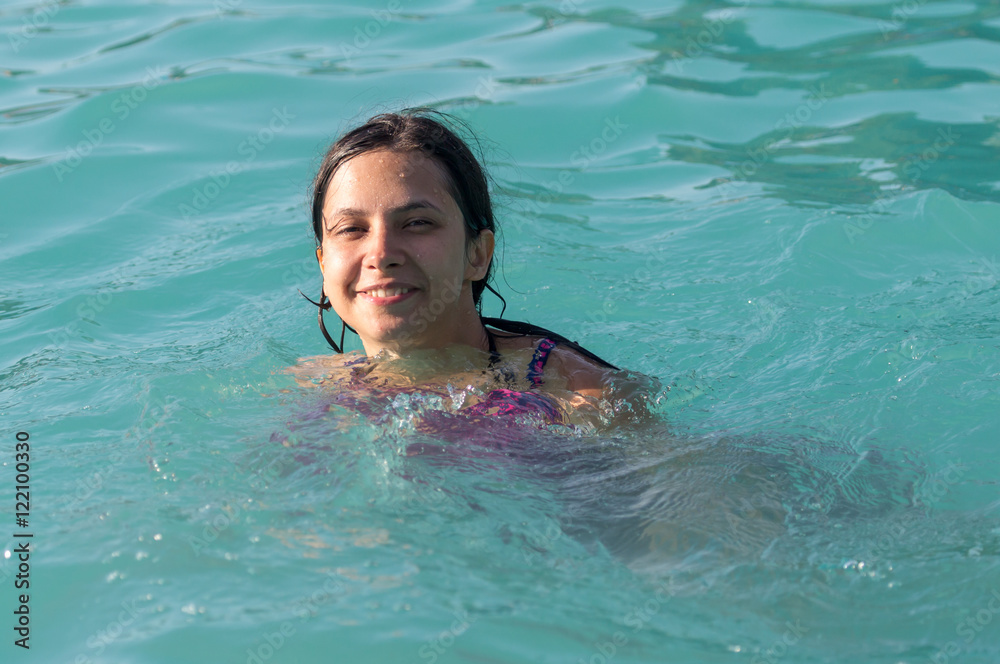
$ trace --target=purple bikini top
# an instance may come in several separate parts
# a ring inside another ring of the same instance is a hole
[[[417,429],[440,440],[464,443],[457,448],[444,448],[434,442],[416,443],[407,446],[407,455],[454,454],[478,456],[530,454],[537,446],[537,426],[568,424],[563,413],[554,401],[535,389],[542,385],[544,366],[557,343],[547,337],[539,342],[529,363],[526,378],[532,387],[528,392],[499,388],[487,392],[481,401],[452,412],[433,410],[422,413]],[[384,415],[387,404],[379,405],[368,399],[361,397],[354,390],[348,389],[336,393],[322,406],[306,414],[302,419],[311,420],[323,417],[335,405],[346,407],[376,421]],[[401,394],[413,394],[413,388],[376,388],[376,393],[391,401]],[[295,431],[301,425],[297,422],[288,424],[289,431]],[[275,434],[271,440],[282,440],[288,437]]]
[[[540,393],[534,392],[520,392],[507,389],[495,389],[486,394],[481,402],[465,408],[462,412],[471,415],[492,416],[501,415],[508,416],[540,414],[551,423],[562,423],[562,415],[552,402]],[[526,378],[533,388],[541,387],[544,368],[551,352],[556,346],[556,341],[546,338],[540,341],[529,364]]]

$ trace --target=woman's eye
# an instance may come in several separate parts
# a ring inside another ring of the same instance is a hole
[[[431,221],[424,219],[412,219],[406,224],[409,226],[414,227],[412,226],[418,227],[431,225]]]

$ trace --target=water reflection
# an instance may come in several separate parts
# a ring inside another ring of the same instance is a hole
[[[720,97],[720,113],[725,113],[725,98],[747,98],[779,90],[801,90],[801,102],[784,117],[774,117],[774,129],[741,143],[729,143],[704,136],[665,134],[659,136],[666,160],[721,166],[732,174],[703,184],[728,199],[756,193],[759,189],[736,187],[740,182],[761,185],[764,194],[801,206],[868,205],[884,197],[917,189],[939,188],[966,200],[1000,200],[994,166],[1000,158],[1000,118],[987,116],[983,122],[945,123],[919,118],[917,112],[897,112],[898,105],[838,127],[819,125],[814,113],[831,100],[913,90],[952,90],[971,85],[995,85],[1000,79],[989,71],[973,66],[934,66],[901,49],[971,40],[1000,43],[1000,32],[994,24],[1000,8],[995,2],[964,3],[954,15],[944,16],[921,5],[816,5],[792,3],[770,8],[751,7],[744,3],[692,1],[665,15],[650,17],[623,10],[583,13],[564,6],[561,20],[594,22],[651,33],[651,38],[634,44],[655,54],[637,65],[648,85]],[[811,13],[817,20],[856,21],[827,36],[802,44],[800,32]],[[769,12],[769,25],[788,28],[771,32],[774,42],[798,43],[784,47],[761,44],[754,36],[762,11]],[[553,10],[530,9],[551,23]]]
[[[727,198],[739,193],[739,186],[748,183],[761,184],[768,195],[796,204],[816,206],[870,204],[885,196],[885,192],[901,193],[922,189],[939,188],[966,200],[1000,200],[1000,194],[995,185],[996,173],[982,166],[1000,161],[1000,123],[945,123],[923,120],[915,113],[885,113],[840,127],[786,126],[762,134],[744,143],[730,143],[689,136],[660,136],[668,158],[685,162],[716,165],[730,171],[732,176],[714,179],[702,187],[715,188]]]

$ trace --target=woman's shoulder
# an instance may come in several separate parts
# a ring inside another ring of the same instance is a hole
[[[345,376],[348,376],[355,367],[367,361],[367,357],[359,351],[353,351],[348,353],[331,355],[322,355],[300,358],[296,364],[287,368],[286,372],[292,375],[300,385],[313,386]]]
[[[585,356],[570,347],[557,343],[550,353],[546,369],[560,376],[566,383],[566,389],[583,395],[600,399],[604,397],[610,381],[621,372],[609,367],[604,366]]]
[[[544,366],[543,377],[548,379],[557,378],[567,390],[600,399],[609,380],[619,372],[596,362],[565,345],[542,335],[514,335],[508,336],[501,332],[494,332],[499,350],[509,353],[518,353],[528,360],[534,359],[537,354],[541,356]],[[542,343],[548,341],[555,344]]]
[[[599,412],[598,419],[605,425],[645,422],[653,419],[652,410],[654,401],[661,388],[658,380],[634,371],[619,369],[601,363],[564,344],[559,344],[553,349],[547,369],[547,375],[557,375],[571,393],[570,403],[581,413],[597,407]]]

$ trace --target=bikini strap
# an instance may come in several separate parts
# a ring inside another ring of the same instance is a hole
[[[551,339],[606,367],[617,371],[619,368],[563,336],[542,327],[519,321],[511,321],[499,318],[481,317],[484,326],[489,325],[506,332],[519,335],[536,335]]]
[[[528,371],[526,377],[533,387],[538,387],[543,383],[542,376],[544,371],[544,367],[552,351],[558,343],[549,338],[544,338],[539,343],[529,364]]]
[[[498,351],[495,337],[489,329],[484,326],[488,341],[490,355],[489,366],[489,370],[493,371],[501,381],[510,386],[515,385],[515,377],[508,367],[497,367],[501,359],[501,355]]]

